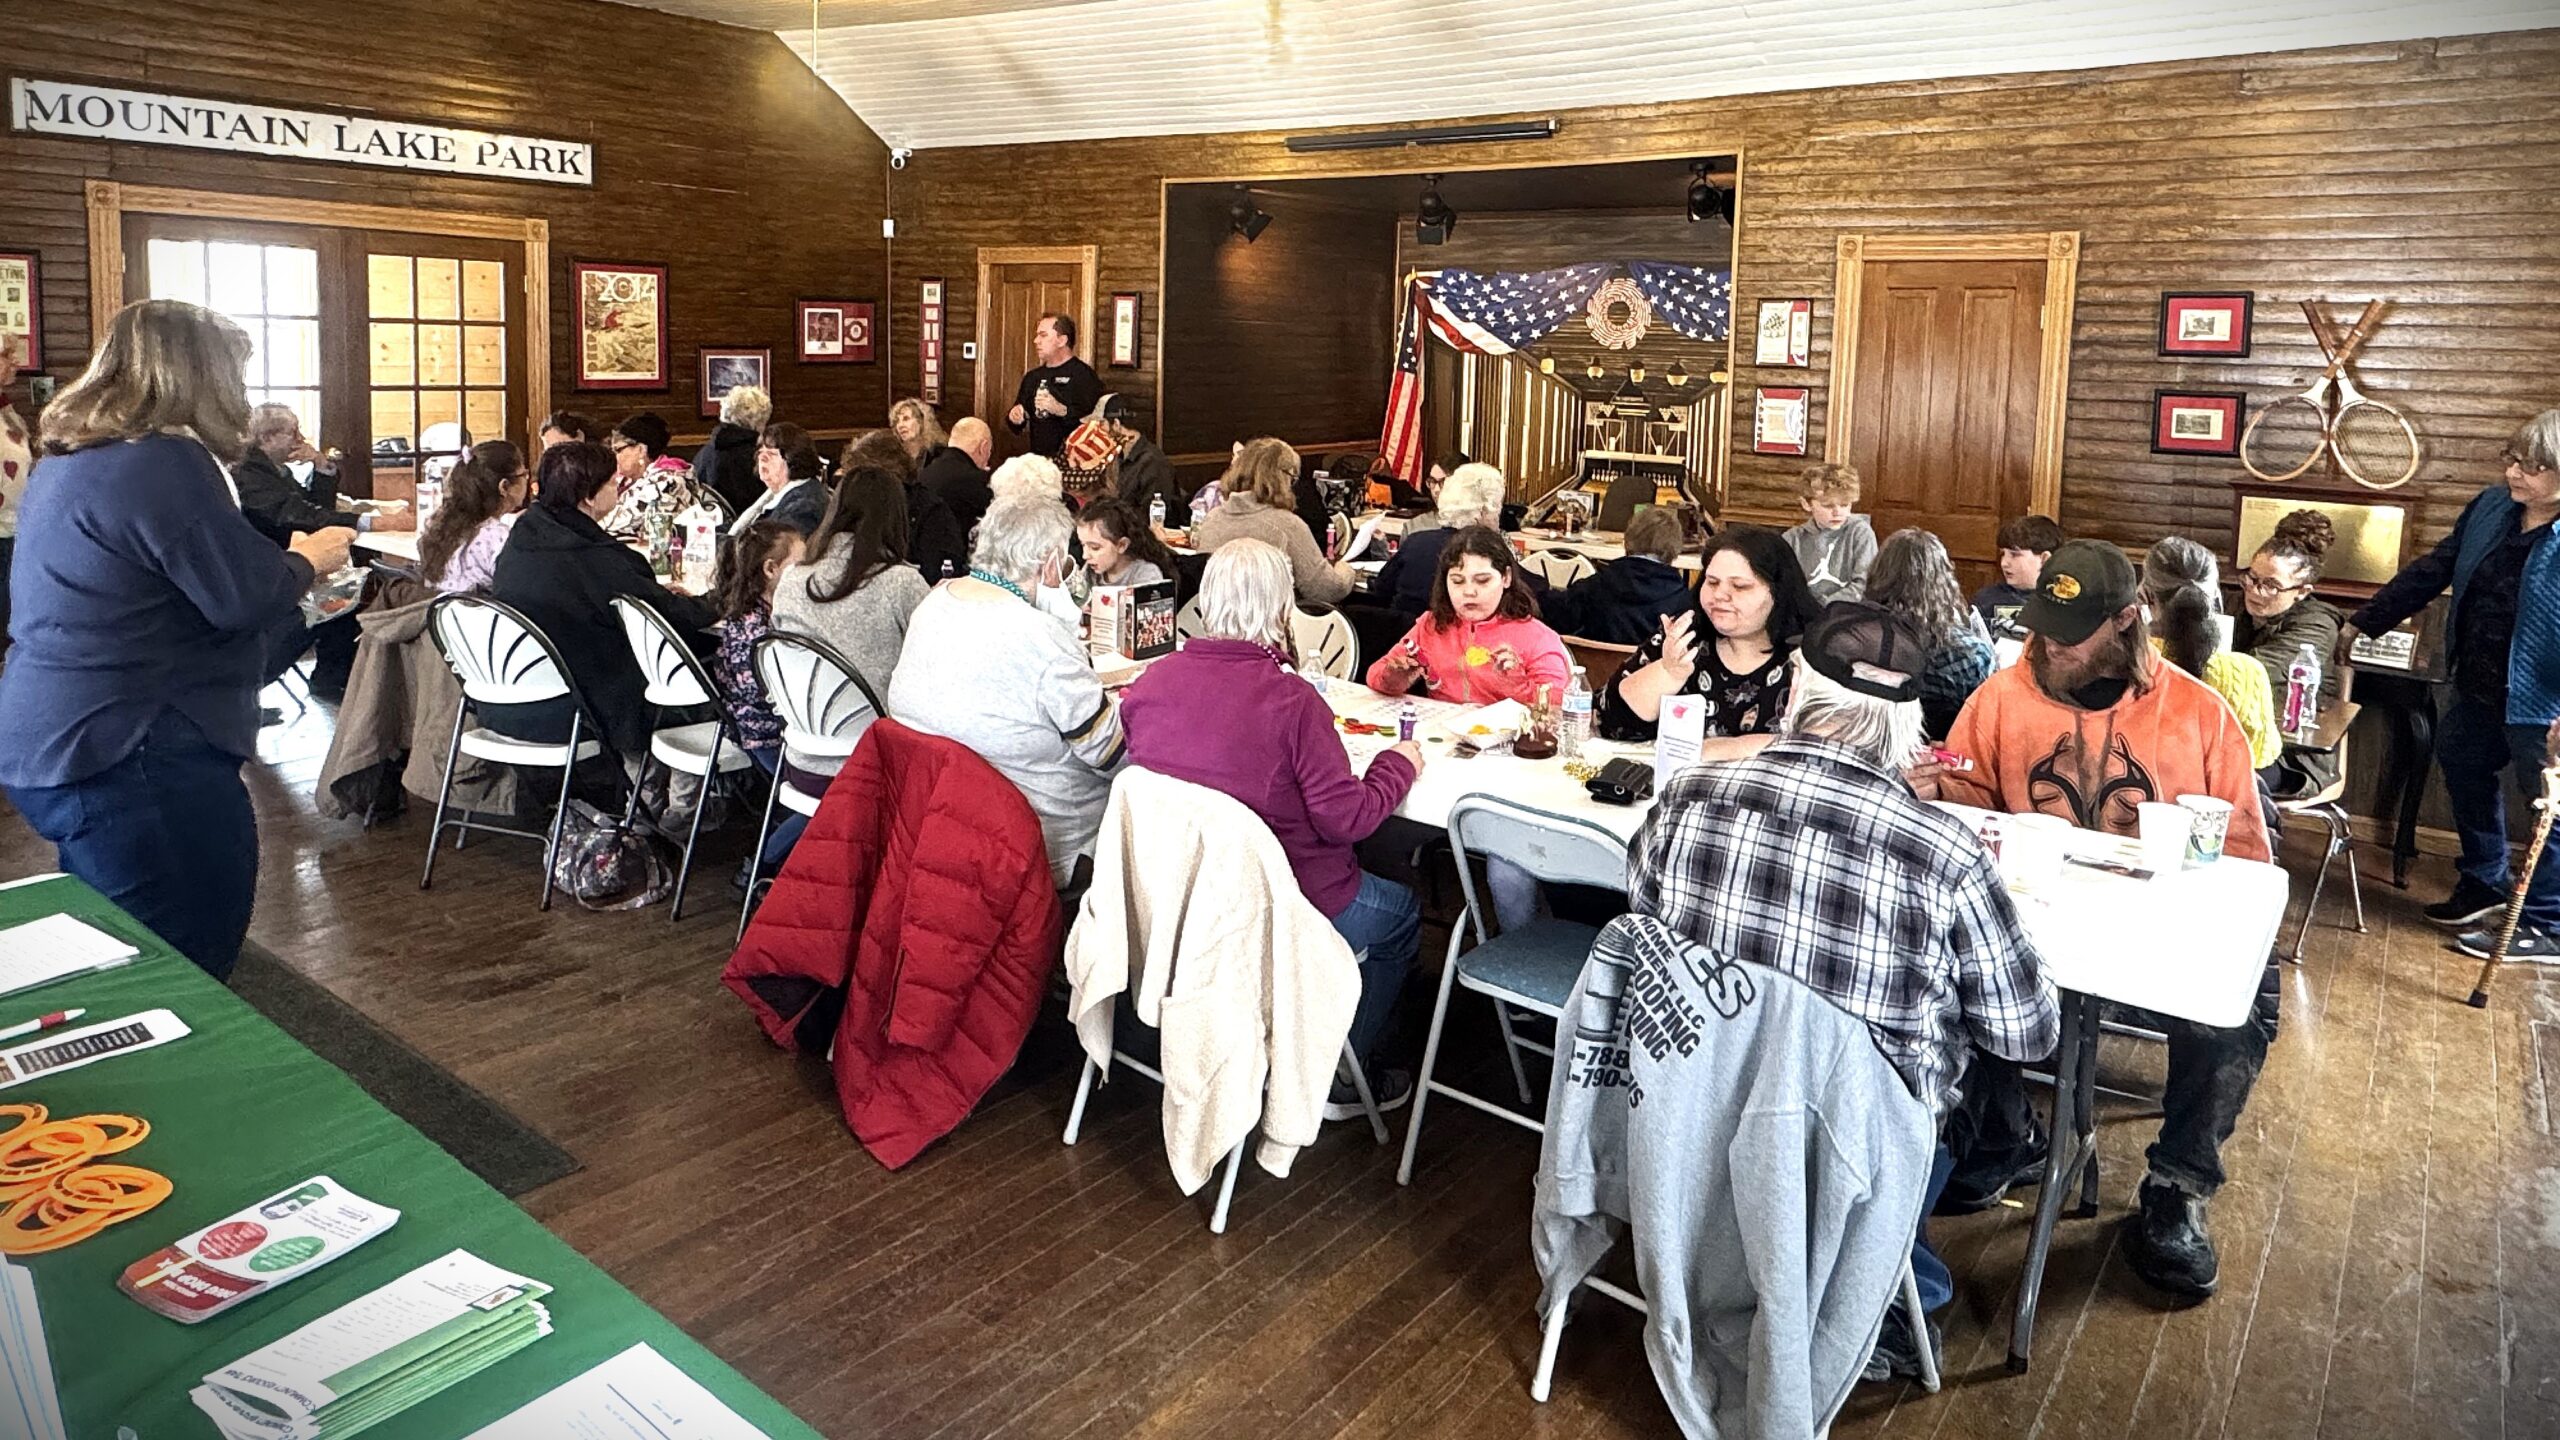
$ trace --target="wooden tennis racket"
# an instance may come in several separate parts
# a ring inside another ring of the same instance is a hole
[[[2413,426],[2396,408],[2363,394],[2355,385],[2348,366],[2378,324],[2384,302],[2369,301],[2352,329],[2341,339],[2309,300],[2301,306],[2329,364],[2303,392],[2283,397],[2258,411],[2244,431],[2239,454],[2244,467],[2255,477],[2269,481],[2291,480],[2307,472],[2326,457],[2355,482],[2378,491],[2396,488],[2415,476],[2419,463],[2419,443]],[[2291,450],[2275,437],[2307,429],[2315,438],[2309,448],[2286,469]],[[2351,421],[2362,440],[2353,446],[2341,442]],[[2282,417],[2272,434],[2261,435],[2270,420]]]

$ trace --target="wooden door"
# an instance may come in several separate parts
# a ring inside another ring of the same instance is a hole
[[[1027,436],[1015,433],[1006,422],[1023,375],[1038,364],[1032,338],[1041,314],[1053,312],[1076,317],[1082,310],[1082,272],[1077,264],[1061,262],[1005,262],[984,266],[986,290],[982,302],[985,324],[980,340],[976,413],[989,424],[995,435],[995,456],[1001,459],[1027,450]],[[1078,355],[1085,355],[1090,337],[1079,334]]]
[[[1996,534],[2003,519],[2033,509],[2047,267],[2043,259],[1869,261],[1864,270],[1847,459],[1863,476],[1862,510],[1870,514],[1880,539],[1910,524],[1933,530],[1945,543],[1969,592],[1996,572]]]

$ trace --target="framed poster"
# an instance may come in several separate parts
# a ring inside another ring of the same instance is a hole
[[[0,347],[12,348],[21,367],[32,370],[42,367],[40,337],[41,311],[39,256],[32,250],[0,249]]]
[[[939,404],[942,398],[943,360],[945,329],[945,281],[939,276],[920,280],[919,364],[920,396],[928,404]]]
[[[722,401],[729,391],[740,386],[752,386],[770,391],[771,350],[767,348],[706,347],[700,351],[701,414],[705,417],[717,417]]]
[[[1116,292],[1111,298],[1111,337],[1107,364],[1112,368],[1135,368],[1139,363],[1140,297],[1136,292]]]
[[[577,356],[574,388],[585,390],[664,389],[668,387],[667,304],[667,270],[661,266],[573,262],[573,280],[577,301]]]
[[[2199,356],[2245,358],[2251,353],[2250,327],[2254,296],[2249,292],[2186,293],[2163,292],[2157,353],[2163,356]]]
[[[803,300],[797,302],[798,359],[804,363],[871,363],[874,359],[874,305],[866,301]]]
[[[2159,454],[2236,457],[2239,452],[2246,402],[2244,391],[2155,390],[2153,432],[2150,451]]]
[[[1801,456],[1807,454],[1809,391],[1804,386],[1756,389],[1753,413],[1753,451],[1757,453]]]
[[[1756,365],[1802,368],[1810,366],[1810,320],[1813,302],[1809,299],[1765,299],[1760,302],[1754,356]]]

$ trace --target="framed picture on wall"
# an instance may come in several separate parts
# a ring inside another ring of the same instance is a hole
[[[1810,366],[1810,320],[1813,302],[1809,299],[1765,299],[1760,302],[1754,356],[1755,363],[1764,366],[1801,368]]]
[[[942,398],[946,299],[946,281],[940,277],[926,277],[919,282],[920,301],[918,333],[919,385],[921,397],[929,404],[939,404]]]
[[[800,300],[797,304],[798,359],[804,363],[871,363],[874,359],[874,307],[871,301]]]
[[[1117,292],[1112,295],[1110,311],[1111,325],[1108,364],[1110,368],[1136,368],[1139,362],[1141,318],[1140,297],[1136,292]]]
[[[39,258],[33,250],[0,248],[0,347],[12,350],[23,369],[41,369],[42,359],[40,339],[41,309]]]
[[[722,401],[729,391],[740,386],[753,386],[770,391],[771,350],[766,348],[704,347],[700,353],[701,415],[716,418]]]
[[[2150,450],[2158,454],[2234,457],[2238,456],[2246,403],[2244,391],[2155,390],[2153,433]]]
[[[577,351],[575,388],[587,390],[639,390],[668,388],[667,301],[667,269],[661,266],[573,262],[573,286],[577,299]]]
[[[2248,292],[2191,293],[2166,292],[2162,294],[2158,353],[2163,356],[2247,358],[2251,350],[2250,326],[2254,296]]]
[[[1809,429],[1809,390],[1803,387],[1764,388],[1756,389],[1753,411],[1753,449],[1755,453],[1802,456],[1806,454]]]

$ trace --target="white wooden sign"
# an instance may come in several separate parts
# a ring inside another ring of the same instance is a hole
[[[287,109],[41,79],[11,79],[11,121],[20,131],[131,143],[170,145],[301,159],[577,185],[593,184],[592,145],[358,116]]]

